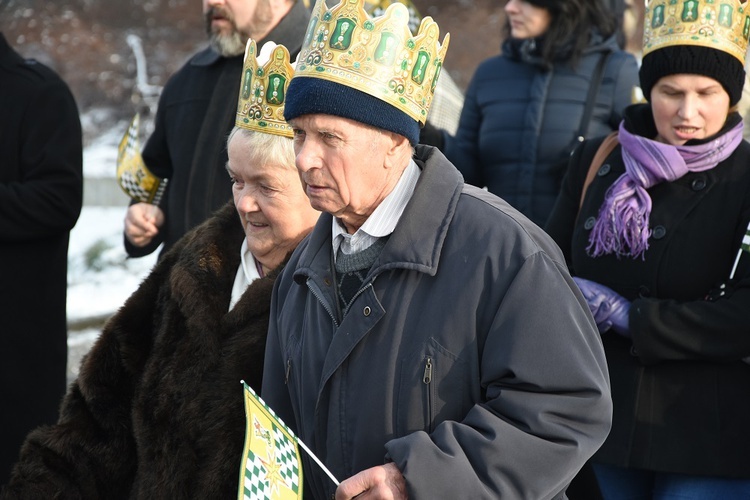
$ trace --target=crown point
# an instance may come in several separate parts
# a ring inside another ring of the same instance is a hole
[[[668,0],[650,0],[646,6],[644,29],[644,56],[654,50],[664,47],[683,44],[701,46],[723,51],[733,56],[744,65],[750,30],[750,16],[745,15],[746,0],[723,0],[719,2],[712,0]]]
[[[318,0],[314,7],[304,40],[296,75],[320,78],[354,88],[389,103],[418,122],[423,123],[430,105],[447,46],[448,34],[441,46],[438,40],[439,30],[437,24],[429,17],[423,19],[416,35],[412,35],[409,25],[409,9],[397,1],[388,6],[380,17],[369,17],[364,8],[364,0],[346,0],[328,9],[325,0]]]
[[[286,90],[294,72],[294,68],[290,65],[288,49],[281,45],[265,45],[258,55],[262,60],[269,59],[263,63],[256,58],[257,48],[255,42],[251,39],[247,42],[235,123],[237,127],[291,137],[293,136],[291,128],[285,121],[283,117],[283,112]]]

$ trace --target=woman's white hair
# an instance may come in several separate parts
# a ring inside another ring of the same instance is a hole
[[[227,139],[227,145],[236,134],[240,134],[249,141],[247,147],[251,148],[254,161],[264,164],[273,163],[296,170],[295,161],[295,156],[292,139],[284,136],[246,129],[234,126]]]

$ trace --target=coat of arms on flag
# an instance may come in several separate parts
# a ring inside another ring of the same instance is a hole
[[[144,163],[140,152],[139,133],[139,114],[136,114],[130,124],[118,147],[117,168],[117,179],[120,186],[126,194],[136,201],[158,205],[166,187],[168,179],[162,179],[152,173]]]
[[[302,499],[303,489],[303,477],[300,454],[296,437],[248,385],[243,382],[246,418],[246,434],[238,492],[238,500]]]

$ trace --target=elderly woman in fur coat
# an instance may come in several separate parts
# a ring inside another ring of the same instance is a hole
[[[159,262],[138,289],[110,321],[82,363],[79,376],[66,395],[57,425],[35,429],[27,438],[10,480],[0,498],[30,498],[99,499],[137,498],[141,499],[236,498],[245,427],[241,378],[260,393],[271,293],[278,270],[288,255],[316,223],[319,213],[310,207],[295,168],[292,141],[288,136],[273,135],[235,127],[228,139],[228,170],[233,186],[234,204],[230,203],[203,224],[184,236]]]

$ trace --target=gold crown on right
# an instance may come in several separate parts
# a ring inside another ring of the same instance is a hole
[[[723,51],[735,57],[744,66],[750,31],[750,16],[747,0],[647,0],[644,25],[643,56],[661,48],[678,45],[691,45],[707,47]]]
[[[429,16],[422,19],[417,35],[413,35],[409,29],[409,11],[402,3],[391,3],[380,17],[372,18],[365,12],[363,0],[343,0],[337,5],[328,10],[325,0],[318,0],[313,10],[295,71],[295,77],[312,77],[331,81],[359,90],[391,104],[418,122],[425,123],[450,40],[450,35],[446,34],[443,43],[438,43],[439,27]]]

